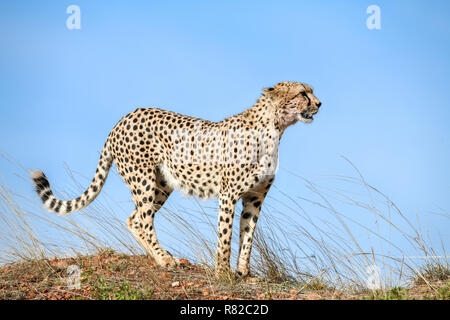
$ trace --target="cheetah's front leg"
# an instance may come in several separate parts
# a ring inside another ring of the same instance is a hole
[[[234,213],[235,206],[238,199],[237,197],[226,194],[222,194],[219,198],[219,205],[218,228],[218,248],[217,246],[215,261],[216,259],[216,274],[219,274],[228,271],[230,266],[231,243],[232,235],[232,228]]]
[[[237,273],[242,276],[247,276],[249,272],[251,250],[253,241],[253,236],[256,229],[256,225],[259,218],[261,207],[263,202],[272,182],[269,182],[264,189],[246,194],[242,199],[243,203],[243,211],[240,218],[240,240]]]

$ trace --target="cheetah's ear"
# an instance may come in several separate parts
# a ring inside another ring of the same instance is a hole
[[[263,88],[263,92],[266,93],[273,93],[275,89],[272,87],[268,87],[270,88]]]

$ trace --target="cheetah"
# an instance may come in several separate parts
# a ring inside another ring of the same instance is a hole
[[[278,160],[278,148],[280,140],[286,128],[298,122],[311,123],[321,104],[308,84],[286,81],[264,89],[254,105],[241,113],[226,118],[219,122],[213,122],[156,108],[140,108],[123,117],[111,131],[105,142],[94,178],[85,192],[76,199],[65,201],[56,198],[44,173],[40,170],[30,171],[36,190],[46,209],[59,215],[64,215],[86,208],[99,194],[107,178],[109,170],[114,162],[120,175],[129,186],[135,205],[135,209],[126,223],[136,240],[161,267],[172,267],[180,264],[180,260],[174,257],[159,245],[154,226],[154,216],[175,188],[188,196],[196,196],[203,199],[215,198],[219,201],[217,249],[215,255],[216,270],[218,274],[230,270],[230,262],[232,229],[235,207],[238,201],[242,198],[243,209],[240,219],[240,231],[237,275],[249,276],[250,256],[254,233],[263,202],[273,182]]]

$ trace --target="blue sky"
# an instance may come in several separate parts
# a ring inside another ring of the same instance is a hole
[[[354,171],[342,157],[350,159],[363,174],[366,180],[380,189],[413,218],[419,213],[422,222],[428,226],[433,236],[439,234],[447,247],[449,242],[449,220],[436,216],[434,212],[448,213],[450,206],[450,128],[450,81],[450,3],[445,1],[265,1],[1,1],[0,9],[0,149],[20,161],[25,167],[43,169],[54,187],[63,189],[68,179],[63,162],[88,178],[94,174],[100,151],[109,132],[122,116],[138,107],[161,107],[177,112],[216,121],[239,112],[253,104],[263,88],[285,80],[305,82],[311,85],[323,105],[313,124],[290,127],[283,137],[280,150],[280,169],[275,186],[294,195],[302,195],[302,183],[286,172],[290,171],[313,181],[329,175],[355,175]],[[15,190],[32,196],[31,185],[14,180],[14,172],[6,162],[0,162],[0,172]],[[81,9],[81,30],[66,29],[66,7],[76,3]],[[366,8],[373,3],[381,8],[381,30],[368,30]],[[130,196],[124,185],[107,183],[106,189],[118,199],[129,200]],[[179,201],[177,193],[171,201]]]

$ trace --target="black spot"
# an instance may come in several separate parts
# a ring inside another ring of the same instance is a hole
[[[251,215],[251,214],[247,212],[245,212],[244,214],[243,212],[242,218],[247,219],[252,216]]]
[[[71,212],[72,210],[72,208],[71,201],[68,201],[66,205],[66,210],[67,212]]]
[[[60,210],[62,205],[62,201],[60,200],[59,200],[57,205],[54,209],[55,212],[58,213],[59,213]]]
[[[41,195],[41,200],[44,202],[46,202],[52,194],[52,191],[50,190],[48,190]]]

